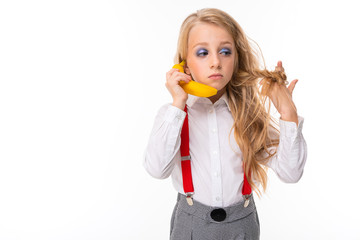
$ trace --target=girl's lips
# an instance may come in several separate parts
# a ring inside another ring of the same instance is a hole
[[[208,77],[211,79],[216,80],[222,79],[220,78],[224,77],[220,74],[214,74]]]

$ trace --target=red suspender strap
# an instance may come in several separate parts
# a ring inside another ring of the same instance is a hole
[[[251,186],[248,181],[245,173],[245,164],[243,164],[244,176],[244,181],[242,190],[242,194],[245,195],[243,196],[250,195],[252,191]],[[249,177],[251,177],[251,174],[249,174]]]
[[[187,198],[189,205],[192,205],[192,196],[194,193],[194,191],[192,179],[190,155],[189,144],[189,131],[188,120],[187,107],[185,104],[185,108],[184,111],[186,112],[186,116],[183,125],[181,133],[181,144],[180,148],[181,152],[181,165],[182,171],[183,185],[184,191],[187,196]]]
[[[185,105],[184,111],[186,112],[186,116],[183,125],[181,133],[181,144],[180,148],[181,154],[181,165],[182,171],[183,185],[184,191],[187,196],[187,200],[189,205],[193,205],[192,198],[193,193],[194,195],[194,190],[192,178],[191,167],[191,161],[189,143],[189,130],[188,119],[187,106]],[[249,196],[252,192],[251,187],[246,177],[244,164],[243,163],[244,175],[244,181],[243,185],[242,192],[245,198],[245,208],[249,203]],[[251,177],[251,174],[248,175]]]
[[[252,191],[251,186],[248,181],[247,176],[246,178],[246,173],[244,161],[243,163],[244,177],[242,190],[242,194],[244,198],[244,205],[245,209],[249,204],[250,200],[250,195]],[[251,176],[251,171],[249,174],[249,179]]]

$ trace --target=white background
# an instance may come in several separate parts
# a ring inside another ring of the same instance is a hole
[[[215,7],[226,11],[238,21],[248,35],[260,45],[268,68],[273,70],[278,60],[282,60],[289,79],[300,79],[292,95],[299,114],[305,118],[303,131],[308,147],[308,159],[303,177],[298,184],[284,184],[269,170],[269,189],[261,199],[256,199],[261,225],[261,239],[360,239],[359,153],[359,65],[360,43],[359,26],[360,18],[356,1],[198,1],[127,1],[1,1],[0,6],[0,240],[35,239],[168,239],[171,214],[177,198],[170,179],[158,180],[151,177],[142,166],[143,155],[156,113],[160,106],[172,100],[165,86],[165,74],[172,67],[180,25],[188,15],[203,7]]]

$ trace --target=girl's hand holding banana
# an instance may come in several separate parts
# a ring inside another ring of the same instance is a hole
[[[180,85],[180,81],[187,83],[191,80],[191,77],[178,69],[174,68],[171,69],[171,70],[167,72],[166,77],[166,86],[172,96],[173,100],[173,104],[172,105],[177,107],[183,110],[185,106],[188,95]]]
[[[178,107],[184,109],[186,103],[187,97],[187,93],[200,97],[210,97],[217,94],[217,89],[204,84],[193,81],[190,76],[184,73],[184,69],[185,61],[183,61],[179,64],[175,64],[171,70],[167,74],[167,79],[166,86],[172,95],[174,100],[173,105]]]

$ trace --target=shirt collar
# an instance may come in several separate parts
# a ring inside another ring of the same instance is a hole
[[[210,100],[210,99],[203,97],[199,97],[189,94],[186,103],[189,107],[192,107],[195,103],[199,103],[212,104],[212,103]],[[213,104],[215,105],[219,105],[225,103],[229,111],[231,111],[229,104],[229,101],[227,93],[226,92]]]

